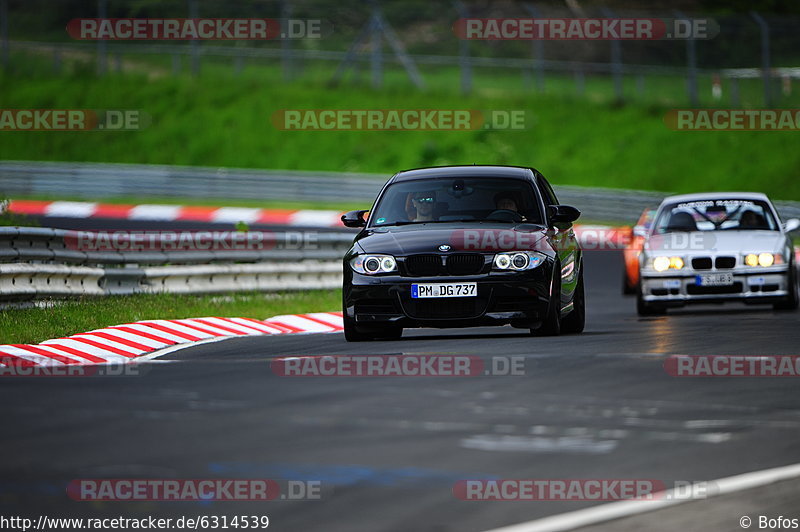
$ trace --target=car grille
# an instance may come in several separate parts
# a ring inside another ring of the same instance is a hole
[[[710,257],[697,257],[692,259],[692,265],[693,269],[698,270],[710,270],[712,266],[712,261]]]
[[[449,274],[457,276],[466,275],[472,275],[479,274],[483,268],[484,264],[484,257],[480,254],[474,253],[472,254],[455,254],[446,258],[446,267]]]
[[[715,267],[718,269],[731,269],[735,267],[736,261],[735,257],[726,256],[722,256],[715,259]]]
[[[720,286],[707,286],[687,285],[686,289],[689,295],[703,295],[726,294],[742,293],[743,286],[741,282],[737,282],[732,285]]]
[[[468,318],[477,316],[482,312],[478,305],[484,305],[474,298],[448,298],[446,299],[440,299],[418,300],[405,303],[407,314],[414,318],[431,319]]]
[[[476,275],[482,272],[485,263],[484,256],[478,253],[462,253],[445,256],[430,254],[420,254],[408,256],[405,260],[405,270],[410,277],[426,277],[444,275],[460,276],[469,275]]]
[[[442,269],[441,257],[439,255],[427,254],[419,254],[417,255],[411,255],[406,258],[405,263],[406,270],[411,277],[422,277],[439,275]]]

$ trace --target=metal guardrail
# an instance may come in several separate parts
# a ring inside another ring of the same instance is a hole
[[[415,64],[434,66],[462,66],[466,63],[469,67],[504,68],[527,70],[535,66],[549,71],[571,74],[578,72],[589,74],[612,74],[618,71],[625,75],[640,74],[682,76],[686,74],[686,66],[625,63],[617,65],[611,62],[535,59],[524,57],[502,57],[464,56],[432,54],[409,54]],[[196,54],[208,57],[247,59],[273,59],[306,61],[315,60],[339,62],[348,58],[347,51],[307,49],[289,49],[216,45],[193,48],[184,44],[168,44],[116,43],[105,43],[106,52],[112,55],[132,54],[174,56],[192,56]],[[10,41],[10,47],[15,50],[37,51],[51,53],[76,52],[95,53],[96,44],[65,42],[21,41]],[[719,75],[724,78],[740,79],[759,78],[763,75],[762,69],[754,67],[738,68],[694,68],[697,75]],[[772,76],[796,78],[800,77],[800,67],[776,67],[769,68]],[[380,53],[379,58],[382,63],[400,63],[400,59],[392,53]]]
[[[352,242],[352,233],[319,233],[311,244],[299,249],[286,249],[288,233],[273,233],[267,249],[236,249],[212,251],[89,251],[73,249],[76,235],[89,233],[46,228],[0,227],[0,302],[12,302],[43,298],[167,292],[174,293],[216,293],[238,291],[264,291],[335,288],[341,284],[341,258]]]
[[[95,198],[99,189],[108,197],[140,196],[143,190],[152,197],[245,199],[254,200],[335,201],[352,203],[354,208],[368,208],[389,176],[379,174],[285,171],[231,168],[188,167],[180,166],[17,161],[1,161],[0,166],[0,196],[61,195],[67,189],[71,195],[90,199]],[[658,205],[667,194],[657,192],[570,186],[555,186],[560,202],[576,206],[583,214],[582,219],[626,223],[633,223],[645,208]],[[776,201],[776,206],[784,219],[800,216],[800,202]]]

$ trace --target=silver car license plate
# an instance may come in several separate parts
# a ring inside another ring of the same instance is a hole
[[[733,273],[712,273],[708,274],[696,275],[696,285],[701,286],[725,286],[732,285],[734,282]]]
[[[437,283],[415,284],[411,284],[411,298],[428,298],[451,297],[477,297],[477,283],[473,282],[467,283]]]

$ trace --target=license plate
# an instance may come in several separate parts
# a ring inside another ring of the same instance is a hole
[[[766,284],[766,278],[764,277],[749,277],[748,280],[748,284],[751,286],[762,286]]]
[[[696,285],[701,286],[723,286],[732,285],[734,281],[732,273],[715,273],[711,274],[696,275]]]
[[[411,284],[411,297],[416,298],[460,297],[473,297],[477,296],[477,283],[438,283],[416,284]]]

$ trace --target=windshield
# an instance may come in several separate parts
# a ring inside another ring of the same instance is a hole
[[[375,227],[413,223],[486,221],[542,223],[542,217],[538,202],[530,183],[514,179],[479,177],[418,180],[397,183],[389,186],[383,194],[372,215],[370,226]]]
[[[677,203],[665,206],[662,210],[655,226],[655,233],[660,234],[674,232],[727,230],[765,230],[776,231],[778,226],[767,203],[762,201],[739,199],[726,199],[722,200],[705,200]]]

